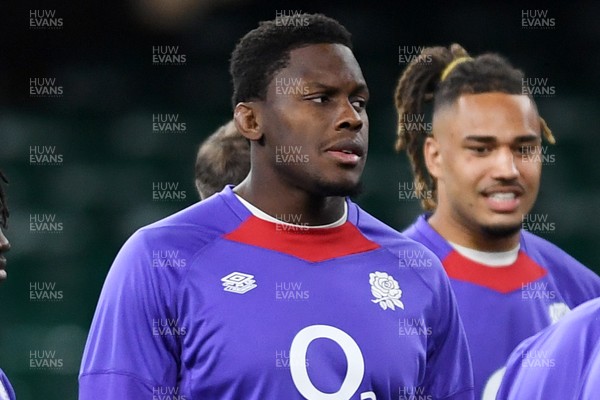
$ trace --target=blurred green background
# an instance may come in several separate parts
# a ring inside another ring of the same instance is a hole
[[[356,54],[370,88],[371,147],[364,178],[366,191],[357,200],[366,210],[399,230],[413,222],[420,210],[418,202],[399,200],[399,184],[412,182],[406,156],[393,153],[396,119],[392,98],[396,80],[405,65],[400,60],[401,48],[458,42],[473,54],[494,50],[506,56],[530,77],[543,79],[555,94],[535,99],[559,142],[548,150],[555,161],[544,167],[542,189],[534,211],[555,226],[538,233],[562,247],[593,270],[599,271],[598,206],[600,195],[597,128],[600,124],[600,24],[600,3],[573,2],[550,6],[543,3],[513,1],[484,5],[474,2],[391,1],[381,0],[352,5],[348,2],[285,2],[263,1],[144,0],[85,2],[59,0],[5,4],[3,15],[0,64],[0,167],[9,178],[8,196],[11,213],[7,234],[14,249],[7,255],[9,278],[0,288],[0,365],[10,377],[20,399],[77,399],[77,374],[87,333],[104,278],[121,244],[138,228],[198,201],[193,182],[193,166],[198,143],[231,117],[228,59],[236,41],[261,20],[276,18],[277,10],[321,12],[338,19],[353,33]],[[183,65],[153,65],[152,46],[178,46],[178,55],[185,55]],[[62,97],[31,97],[31,78],[54,78],[54,87],[62,87]],[[153,200],[153,183],[166,182],[185,192],[183,200],[163,201]],[[179,132],[154,131],[152,123],[157,114],[176,116],[186,127]],[[58,29],[31,26],[30,10],[47,10],[33,17],[63,22]],[[30,163],[32,147],[46,156],[54,150],[55,162]],[[523,16],[555,21],[544,29],[523,23]],[[55,219],[40,232],[34,219]],[[56,298],[32,300],[32,291]],[[45,368],[38,367],[40,356],[48,362]]]

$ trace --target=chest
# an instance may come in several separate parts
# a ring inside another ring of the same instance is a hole
[[[214,249],[215,254],[204,254],[205,265],[195,265],[181,290],[178,314],[186,317],[180,323],[188,329],[181,339],[182,352],[181,386],[197,397],[227,398],[226,393],[241,398],[240,393],[254,392],[257,397],[243,395],[242,398],[291,398],[290,393],[304,394],[337,393],[344,394],[339,398],[360,398],[361,394],[373,392],[381,398],[396,398],[400,387],[417,387],[424,376],[428,348],[432,339],[433,325],[430,291],[409,271],[398,267],[398,260],[383,251],[342,258],[319,263],[311,263],[276,252],[246,249],[244,259],[222,257],[231,253],[231,249]]]

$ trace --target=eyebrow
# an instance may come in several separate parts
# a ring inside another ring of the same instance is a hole
[[[464,138],[463,141],[472,141],[489,144],[489,143],[493,143],[497,142],[497,136],[475,135],[469,135]],[[531,142],[541,140],[541,136],[533,134],[526,134],[516,137],[514,141],[518,143]]]
[[[340,91],[340,88],[328,85],[318,82],[311,81],[307,81],[307,85],[317,87],[315,88],[323,90],[331,93],[336,93]],[[358,83],[352,92],[354,94],[361,92],[365,92],[368,96],[370,93],[366,83]]]

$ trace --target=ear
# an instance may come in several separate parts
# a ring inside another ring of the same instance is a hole
[[[259,105],[254,102],[239,102],[234,109],[234,122],[237,130],[245,137],[249,140],[254,141],[260,140],[262,137],[260,126],[260,112]]]
[[[437,139],[433,135],[426,138],[424,145],[423,151],[425,163],[430,174],[433,177],[437,180],[439,177],[441,172],[442,156],[440,152],[440,145]]]

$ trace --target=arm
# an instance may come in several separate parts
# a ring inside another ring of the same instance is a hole
[[[179,348],[176,337],[163,335],[156,329],[164,321],[175,318],[170,311],[171,291],[176,282],[165,271],[152,265],[152,247],[147,243],[146,236],[147,232],[138,231],[125,244],[116,258],[106,279],[92,323],[84,353],[79,378],[79,400],[106,398],[126,398],[131,400],[151,398],[154,389],[177,387]]]

